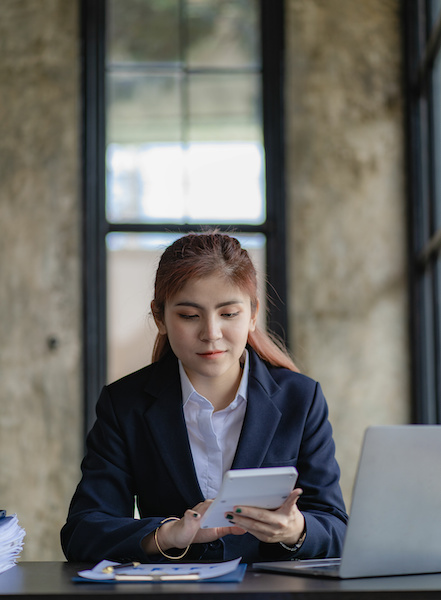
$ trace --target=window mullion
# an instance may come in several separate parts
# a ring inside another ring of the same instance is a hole
[[[82,6],[83,70],[83,251],[83,340],[84,374],[83,385],[85,404],[85,431],[88,431],[95,418],[94,410],[96,399],[105,380],[106,366],[106,285],[105,228],[105,145],[104,140],[105,116],[104,63],[105,41],[105,0],[97,0],[92,3],[84,0]]]
[[[269,327],[289,345],[288,319],[286,303],[280,299],[287,299],[286,263],[285,259],[286,237],[285,186],[284,173],[284,102],[283,91],[284,69],[284,38],[283,34],[284,12],[284,2],[281,0],[275,3],[271,0],[261,0],[262,73],[263,87],[262,94],[263,102],[264,145],[265,149],[267,206],[267,227],[269,231],[267,240],[268,295],[270,299],[269,308]]]

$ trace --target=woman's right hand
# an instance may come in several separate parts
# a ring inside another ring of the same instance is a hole
[[[242,535],[246,532],[242,528],[233,526],[202,529],[200,527],[201,518],[213,500],[207,500],[186,511],[181,519],[167,521],[159,527],[157,534],[157,540],[161,550],[166,551],[172,548],[176,548],[183,549],[193,543],[205,543],[214,541],[228,534],[238,535]],[[154,532],[144,538],[142,544],[144,551],[148,554],[157,554],[158,550],[154,538]]]

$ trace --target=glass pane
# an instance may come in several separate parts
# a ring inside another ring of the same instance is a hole
[[[265,220],[264,164],[260,102],[260,78],[254,75],[197,75],[189,77],[189,113],[188,136],[190,142],[187,154],[188,196],[187,212],[189,222],[236,222],[261,223]]]
[[[249,142],[226,143],[197,143],[191,144],[186,154],[186,168],[188,188],[186,213],[188,222],[227,223],[261,223],[265,220],[264,207],[264,163],[263,150],[260,144]]]
[[[262,147],[258,144],[248,143],[194,143],[185,149],[180,144],[110,145],[107,150],[107,219],[112,222],[152,222],[185,223],[199,222],[224,223],[260,223],[264,221],[264,163]]]
[[[260,76],[251,74],[216,74],[214,75],[191,75],[188,82],[189,126],[188,136],[191,141],[209,140],[214,141],[249,140],[262,142],[262,124]]]
[[[179,20],[180,4],[179,0],[107,0],[107,62],[114,62],[177,62],[180,58],[179,54],[180,50]]]
[[[156,266],[161,250],[150,243],[148,238],[134,234],[108,234],[107,239],[107,312],[108,382],[113,381],[124,375],[150,363],[156,327],[153,320],[149,315]]]
[[[187,63],[190,68],[201,67],[230,67],[257,66],[260,62],[260,58],[258,34],[259,30],[258,21],[258,9],[256,0],[188,0],[186,4],[187,30],[188,34]]]
[[[107,255],[108,275],[107,292],[108,304],[107,308],[108,354],[108,382],[113,381],[129,373],[150,363],[154,340],[156,336],[156,327],[150,312],[150,303],[153,297],[154,279],[159,258],[165,248],[180,236],[169,234],[136,234],[112,233],[107,236]],[[265,236],[258,234],[236,236],[249,252],[258,272],[259,278],[259,293],[262,305],[259,314],[259,326],[265,327],[266,306],[264,289],[265,257]]]
[[[135,222],[153,220],[179,221],[183,214],[183,155],[181,145],[180,82],[176,76],[149,76],[117,73],[108,78],[107,139],[106,163],[107,175],[106,206],[108,220],[112,222]]]
[[[148,75],[126,72],[109,75],[107,79],[107,111],[106,115],[107,125],[107,143],[111,143],[160,142],[176,141],[181,139],[182,116],[181,111],[181,89],[179,76],[173,75]]]
[[[183,182],[184,175],[183,168],[183,151],[180,144],[157,144],[125,145],[112,144],[107,148],[107,219],[111,222],[174,222],[183,223],[185,216],[184,212],[185,204]]]

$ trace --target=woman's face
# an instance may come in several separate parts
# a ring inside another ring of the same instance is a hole
[[[203,278],[189,280],[182,290],[165,303],[164,321],[156,321],[160,334],[167,334],[172,350],[181,361],[190,380],[196,389],[199,382],[206,384],[211,377],[211,382],[232,383],[237,380],[240,368],[239,360],[245,348],[249,332],[254,331],[256,324],[257,310],[252,314],[250,296],[218,274]]]

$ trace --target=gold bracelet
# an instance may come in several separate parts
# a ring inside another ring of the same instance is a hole
[[[155,529],[154,534],[154,538],[156,546],[159,552],[165,557],[169,559],[176,560],[183,558],[187,553],[191,545],[190,543],[181,555],[176,556],[172,556],[167,554],[160,548],[158,540],[158,532],[160,528],[159,526]],[[176,517],[168,517],[160,522],[160,525],[164,524],[165,522],[174,520],[175,521],[179,521],[180,519]]]

